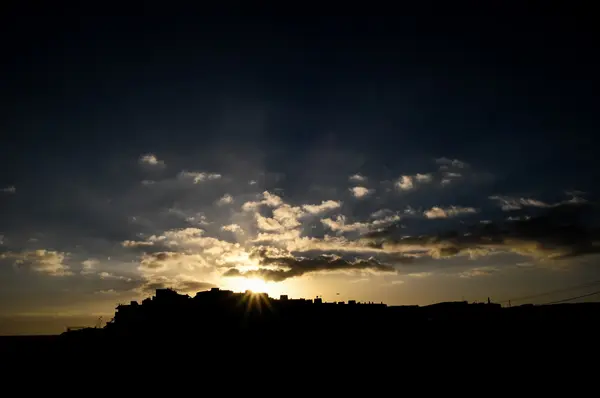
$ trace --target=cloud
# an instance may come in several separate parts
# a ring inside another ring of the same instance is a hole
[[[206,260],[200,253],[187,252],[163,251],[161,252],[143,253],[140,259],[138,270],[144,272],[144,274],[151,273],[155,273],[158,271],[174,271],[178,273],[189,271],[194,271],[201,267],[209,266]]]
[[[450,159],[445,157],[441,157],[441,158],[436,159],[436,163],[442,166],[445,166],[445,168],[449,167],[460,168],[465,168],[469,167],[468,163],[461,161],[457,159]]]
[[[414,188],[413,177],[404,175],[399,178],[395,183],[395,185],[398,189],[408,191],[406,190],[410,190]]]
[[[258,213],[255,214],[258,228],[263,231],[275,232],[279,231],[283,232],[285,230],[284,226],[280,224],[277,220],[273,218],[265,217]]]
[[[181,258],[182,254],[177,252],[155,252],[157,253],[143,254],[140,263],[140,267],[146,269],[160,269],[166,267],[170,260],[176,260]]]
[[[182,170],[178,175],[178,178],[183,180],[188,179],[192,179],[194,184],[198,184],[206,181],[210,181],[219,179],[222,177],[221,174],[215,173],[202,172]]]
[[[355,174],[349,177],[349,181],[354,182],[365,182],[367,181],[367,177],[363,176],[359,174]]]
[[[95,272],[95,270],[98,266],[99,264],[99,260],[94,258],[90,258],[90,259],[85,260],[81,263],[82,267],[81,274],[89,274]]]
[[[153,185],[156,184],[156,181],[152,180],[142,180],[141,183],[142,185],[147,186]]]
[[[394,213],[392,210],[388,209],[381,209],[372,213],[370,217],[373,218],[382,218]]]
[[[228,224],[230,225],[225,225],[221,227],[221,230],[225,231],[242,233],[244,232],[240,225],[236,224]]]
[[[312,258],[295,257],[290,254],[282,255],[273,255],[278,253],[274,253],[265,248],[259,248],[253,252],[253,257],[257,258],[261,267],[271,267],[269,268],[261,268],[243,272],[236,268],[229,269],[223,276],[238,276],[251,278],[256,277],[269,281],[279,282],[289,278],[298,277],[308,273],[328,271],[361,270],[367,270],[375,272],[380,272],[393,273],[397,271],[391,266],[381,263],[372,258],[366,260],[358,259],[354,261],[346,260],[334,255],[323,255]]]
[[[458,216],[466,214],[472,214],[477,213],[476,209],[471,207],[451,206],[445,209],[440,207],[435,206],[428,210],[424,212],[425,216],[430,219],[441,218],[446,218]]]
[[[226,194],[216,201],[217,205],[221,206],[233,203],[234,199],[233,198],[230,194]]]
[[[486,267],[480,267],[471,269],[463,272],[459,274],[460,279],[461,278],[468,278],[484,276],[488,276],[497,272],[501,270],[497,267],[489,266]]]
[[[519,210],[526,207],[548,208],[571,204],[574,205],[586,203],[588,202],[586,200],[578,196],[574,196],[567,200],[551,204],[536,199],[528,198],[518,198],[507,196],[494,195],[489,197],[489,199],[499,202],[502,210],[506,211]]]
[[[20,267],[27,268],[33,271],[46,274],[53,276],[65,276],[74,274],[69,269],[69,267],[63,263],[68,254],[63,252],[53,251],[42,249],[19,252],[8,252],[0,254],[0,258],[5,259],[10,259],[14,260],[14,264]]]
[[[14,186],[10,186],[0,189],[0,192],[11,194],[15,194],[16,192],[16,187]]]
[[[370,190],[366,188],[361,186],[357,186],[349,189],[352,193],[355,198],[362,198],[367,196],[371,194],[375,190]]]
[[[118,280],[131,281],[132,279],[122,275],[117,275],[107,272],[103,271],[98,273],[98,277],[101,279],[113,279]]]
[[[188,294],[211,289],[217,286],[212,283],[186,278],[159,276],[145,281],[145,282],[138,290],[144,293],[153,293],[158,289],[170,288],[180,293],[184,293]]]
[[[415,273],[410,273],[405,276],[407,276],[413,278],[424,278],[432,276],[434,274],[431,272],[417,272]]]
[[[547,209],[546,214],[515,221],[484,224],[478,223],[469,227],[468,232],[449,231],[440,234],[403,237],[395,237],[397,230],[393,228],[363,235],[362,240],[373,247],[388,253],[400,253],[421,256],[426,255],[436,258],[442,258],[465,254],[473,258],[501,251],[514,253],[540,259],[565,259],[589,254],[600,253],[600,231],[596,228],[587,227],[581,223],[590,216],[585,214],[592,208],[586,206],[564,205]]]
[[[339,208],[341,207],[342,202],[338,201],[328,200],[327,201],[323,201],[318,205],[303,205],[302,208],[309,213],[315,215]]]
[[[232,243],[212,237],[204,236],[204,230],[196,228],[183,228],[164,231],[161,235],[152,235],[140,242],[152,243],[152,246],[156,252],[143,255],[140,270],[155,269],[161,269],[168,267],[191,271],[200,266],[222,266],[239,260],[244,257],[245,251],[238,243]],[[130,245],[127,247],[137,247],[137,245]]]
[[[262,195],[263,199],[259,201],[253,201],[245,202],[242,206],[242,210],[246,211],[250,211],[255,210],[259,207],[263,205],[271,207],[277,207],[283,204],[283,200],[278,196],[267,191],[264,191]]]
[[[140,156],[138,162],[143,165],[146,165],[156,167],[164,167],[165,165],[164,161],[158,159],[155,154],[149,153]]]
[[[357,231],[361,231],[365,232],[369,229],[370,225],[369,223],[365,223],[357,222],[350,224],[346,224],[346,217],[343,215],[339,215],[334,219],[330,218],[326,218],[321,220],[322,224],[326,226],[333,231],[346,232]]]
[[[417,173],[415,176],[416,181],[423,183],[427,183],[432,181],[432,177],[433,178],[431,174],[421,174]]]
[[[154,242],[150,241],[138,241],[126,240],[121,243],[121,245],[124,247],[135,247],[150,246],[154,245]]]

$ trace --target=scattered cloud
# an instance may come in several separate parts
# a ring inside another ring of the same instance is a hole
[[[67,265],[63,263],[68,254],[63,252],[54,251],[42,249],[37,250],[17,252],[8,252],[0,254],[0,259],[10,259],[14,260],[14,264],[20,267],[27,268],[33,271],[46,274],[53,276],[63,276],[72,275],[72,273]]]
[[[175,277],[159,276],[146,280],[145,282],[138,290],[145,294],[151,294],[157,289],[171,288],[181,293],[188,294],[211,289],[212,288],[217,286],[212,283],[201,281],[189,278]]]
[[[428,210],[424,212],[425,216],[430,219],[441,218],[446,218],[458,216],[466,214],[473,214],[478,212],[477,209],[471,207],[451,206],[447,208],[443,208],[435,206]]]
[[[404,175],[399,178],[395,183],[395,185],[398,189],[406,191],[410,190],[414,188],[413,177]]]
[[[236,224],[228,224],[230,225],[225,225],[221,227],[221,230],[226,231],[237,233],[242,233],[244,232],[240,225]]]
[[[194,184],[198,184],[206,181],[210,181],[219,179],[222,177],[221,174],[216,173],[202,172],[182,170],[178,175],[178,179],[192,179]]]
[[[436,163],[445,168],[449,167],[460,168],[465,168],[469,167],[468,163],[461,161],[457,159],[450,159],[445,157],[441,157],[441,158],[436,159]]]
[[[573,196],[572,198],[557,203],[551,204],[535,199],[529,198],[518,198],[507,196],[501,196],[495,195],[488,198],[494,200],[500,203],[502,210],[506,211],[519,210],[525,207],[529,207],[546,208],[555,207],[567,204],[582,204],[587,202],[586,200],[578,196]]]
[[[562,205],[558,207],[549,208],[545,214],[515,221],[485,224],[477,223],[469,227],[468,232],[449,231],[432,235],[408,236],[395,236],[398,230],[391,228],[365,234],[360,240],[387,253],[399,253],[436,258],[442,258],[465,254],[472,258],[497,252],[511,252],[541,260],[562,259],[576,257],[589,254],[600,253],[600,230],[585,226],[581,223],[582,215],[590,209],[585,206]]]
[[[150,241],[138,241],[126,240],[121,243],[121,245],[124,247],[135,247],[150,246],[154,245],[154,242]]]
[[[431,272],[417,272],[415,273],[410,273],[405,275],[412,278],[424,278],[432,276],[434,274]]]
[[[367,177],[363,176],[359,174],[355,174],[349,177],[349,181],[354,182],[358,182],[358,183],[367,181]]]
[[[10,186],[0,189],[0,192],[11,194],[15,194],[16,192],[16,187],[14,186]]]
[[[352,261],[346,260],[334,255],[323,255],[312,258],[296,257],[288,253],[274,252],[264,248],[259,248],[252,253],[253,258],[258,259],[259,263],[262,268],[255,270],[241,271],[237,268],[232,268],[225,272],[224,276],[234,277],[239,276],[251,278],[258,277],[268,281],[282,281],[289,278],[298,277],[308,273],[332,271],[364,270],[376,272],[393,273],[397,272],[392,266],[381,263],[372,258],[365,260],[359,259]]]
[[[271,193],[265,190],[262,194],[263,199],[259,201],[253,201],[245,202],[242,206],[242,210],[246,211],[250,211],[255,210],[259,207],[264,205],[270,207],[277,207],[283,204],[283,200],[277,195]]]
[[[427,183],[432,181],[432,174],[421,174],[417,173],[415,176],[416,181],[423,183]]]
[[[350,188],[350,190],[355,198],[363,198],[373,193],[374,191],[361,186],[357,186],[357,187]]]
[[[82,267],[81,274],[89,274],[95,272],[95,271],[100,263],[98,259],[92,258],[85,260],[81,263]]]
[[[146,165],[156,167],[164,167],[165,165],[164,161],[158,159],[155,154],[149,153],[140,156],[138,162],[143,165]]]
[[[480,267],[471,269],[460,273],[459,276],[461,278],[468,278],[484,276],[488,276],[497,272],[501,270],[498,267],[488,266],[486,267]]]
[[[234,201],[233,197],[229,194],[226,194],[216,201],[217,205],[222,206],[230,204],[234,202]]]
[[[346,217],[343,215],[339,215],[334,219],[330,218],[326,218],[321,220],[322,224],[326,226],[333,231],[340,232],[345,232],[360,231],[365,232],[369,230],[370,224],[366,223],[357,222],[349,224],[346,223]]]
[[[342,202],[338,201],[329,200],[325,201],[322,201],[322,203],[318,205],[303,205],[302,208],[309,213],[314,214],[321,214],[327,211],[333,210],[341,207]]]

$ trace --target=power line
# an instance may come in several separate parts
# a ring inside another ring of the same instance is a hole
[[[556,304],[574,300],[591,296],[598,294],[600,294],[600,291],[596,291],[588,294],[578,296],[560,300],[547,303],[543,304],[544,305]]]
[[[580,288],[590,287],[595,285],[600,284],[600,280],[596,280],[591,282],[566,288],[555,290],[537,294],[515,298],[507,299],[508,300],[499,301],[499,303],[505,303],[517,301],[521,301],[550,295],[560,293],[566,292],[571,290],[582,289]]]

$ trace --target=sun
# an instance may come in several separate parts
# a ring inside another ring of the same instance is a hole
[[[246,278],[240,281],[239,280],[240,290],[244,291],[249,290],[255,293],[269,293],[269,287],[267,283],[263,280],[259,278]]]

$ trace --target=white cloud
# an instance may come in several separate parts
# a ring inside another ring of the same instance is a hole
[[[42,249],[19,252],[7,252],[0,255],[1,258],[13,259],[15,265],[28,268],[36,272],[43,273],[54,276],[63,276],[72,275],[72,272],[70,271],[68,266],[63,263],[67,255],[67,253]]]
[[[145,154],[140,156],[139,160],[138,160],[140,164],[148,165],[157,167],[161,167],[165,165],[164,161],[158,159],[155,154],[149,153],[150,154]]]
[[[309,213],[314,214],[319,214],[341,207],[342,202],[338,201],[329,200],[325,201],[322,201],[322,203],[318,205],[303,205],[302,208]]]
[[[405,176],[401,176],[396,182],[395,185],[398,189],[403,190],[410,190],[414,188],[413,178],[410,176],[403,175]]]
[[[536,199],[528,198],[518,198],[507,196],[500,196],[496,195],[494,196],[490,196],[489,199],[494,200],[500,203],[502,210],[506,211],[517,210],[521,209],[524,207],[529,207],[548,208],[571,204],[580,204],[588,202],[581,197],[575,196],[571,197],[570,199],[551,204]]]
[[[380,228],[396,222],[400,221],[401,217],[399,215],[395,214],[396,215],[391,215],[383,218],[374,220],[371,224],[373,227],[377,227]]]
[[[451,159],[444,157],[436,159],[436,163],[442,166],[446,166],[447,167],[449,166],[457,168],[465,168],[469,166],[466,162],[461,161],[457,159]]]
[[[14,186],[10,186],[0,189],[0,192],[12,194],[15,194],[16,192],[16,187]]]
[[[427,183],[432,181],[432,175],[430,174],[421,174],[417,173],[415,176],[416,181],[423,183]]]
[[[372,218],[381,218],[385,217],[390,214],[394,214],[392,213],[394,212],[388,209],[381,209],[374,212],[369,216]]]
[[[263,194],[264,198],[264,201],[263,199],[264,204],[270,207],[275,207],[279,206],[283,203],[282,198],[278,196],[267,191],[266,190]]]
[[[133,247],[152,246],[154,243],[155,242],[139,241],[125,240],[120,244],[124,247]]]
[[[458,178],[462,177],[462,174],[454,172],[445,172],[444,175],[445,177],[450,178]]]
[[[233,203],[234,199],[233,198],[230,194],[226,194],[216,201],[217,205],[221,206]]]
[[[86,260],[85,260],[80,264],[82,265],[82,269],[81,274],[86,274],[93,273],[95,269],[96,269],[100,262],[96,259],[95,258],[91,258]]]
[[[357,187],[350,188],[350,190],[355,198],[362,198],[367,196],[373,192],[373,191],[361,186],[357,186]]]
[[[472,270],[465,271],[459,274],[460,279],[461,278],[467,278],[483,276],[488,276],[499,271],[500,270],[496,267],[491,266],[487,266],[485,267],[481,267],[470,269]]]
[[[142,186],[143,185],[146,186],[152,185],[156,183],[156,181],[152,180],[145,180],[141,181]]]
[[[255,180],[251,180],[247,183],[250,185],[254,185],[257,184],[257,181]]]
[[[349,181],[354,182],[363,182],[367,181],[367,177],[363,176],[359,174],[355,174],[349,177]]]
[[[264,191],[262,195],[263,199],[260,201],[253,201],[245,202],[242,206],[242,210],[247,211],[251,211],[256,209],[262,205],[265,205],[271,207],[277,207],[283,204],[283,200],[278,196],[267,191]]]
[[[477,213],[476,209],[471,207],[451,206],[445,209],[440,207],[435,206],[428,210],[423,213],[428,218],[432,219],[437,218],[446,218],[463,215],[464,214],[470,214]]]
[[[368,231],[370,224],[368,223],[363,223],[357,222],[350,224],[346,224],[346,217],[342,215],[338,215],[335,219],[330,218],[322,219],[321,221],[324,225],[328,227],[333,231],[345,232],[360,231]]]
[[[116,275],[108,272],[103,271],[103,272],[98,273],[99,278],[102,279],[111,279],[128,281],[132,281],[132,279],[128,277],[120,275]]]
[[[291,206],[287,204],[282,204],[281,206],[273,210],[273,218],[279,222],[283,226],[288,229],[292,229],[301,225],[298,219],[305,215],[304,211],[299,207]]]
[[[257,213],[255,215],[257,223],[257,226],[260,230],[272,232],[279,231],[283,231],[285,230],[284,226],[279,223],[280,222],[273,218],[265,217]]]
[[[219,179],[222,177],[221,174],[216,173],[202,172],[189,171],[183,170],[178,175],[178,179],[192,179],[194,184],[198,184],[205,181],[209,181]]]
[[[228,224],[230,225],[225,225],[221,227],[221,230],[226,231],[237,233],[236,232],[242,233],[244,232],[240,225],[236,224]]]
[[[407,274],[408,277],[417,278],[424,278],[432,276],[434,274],[431,272],[417,272],[415,273],[411,273]]]

